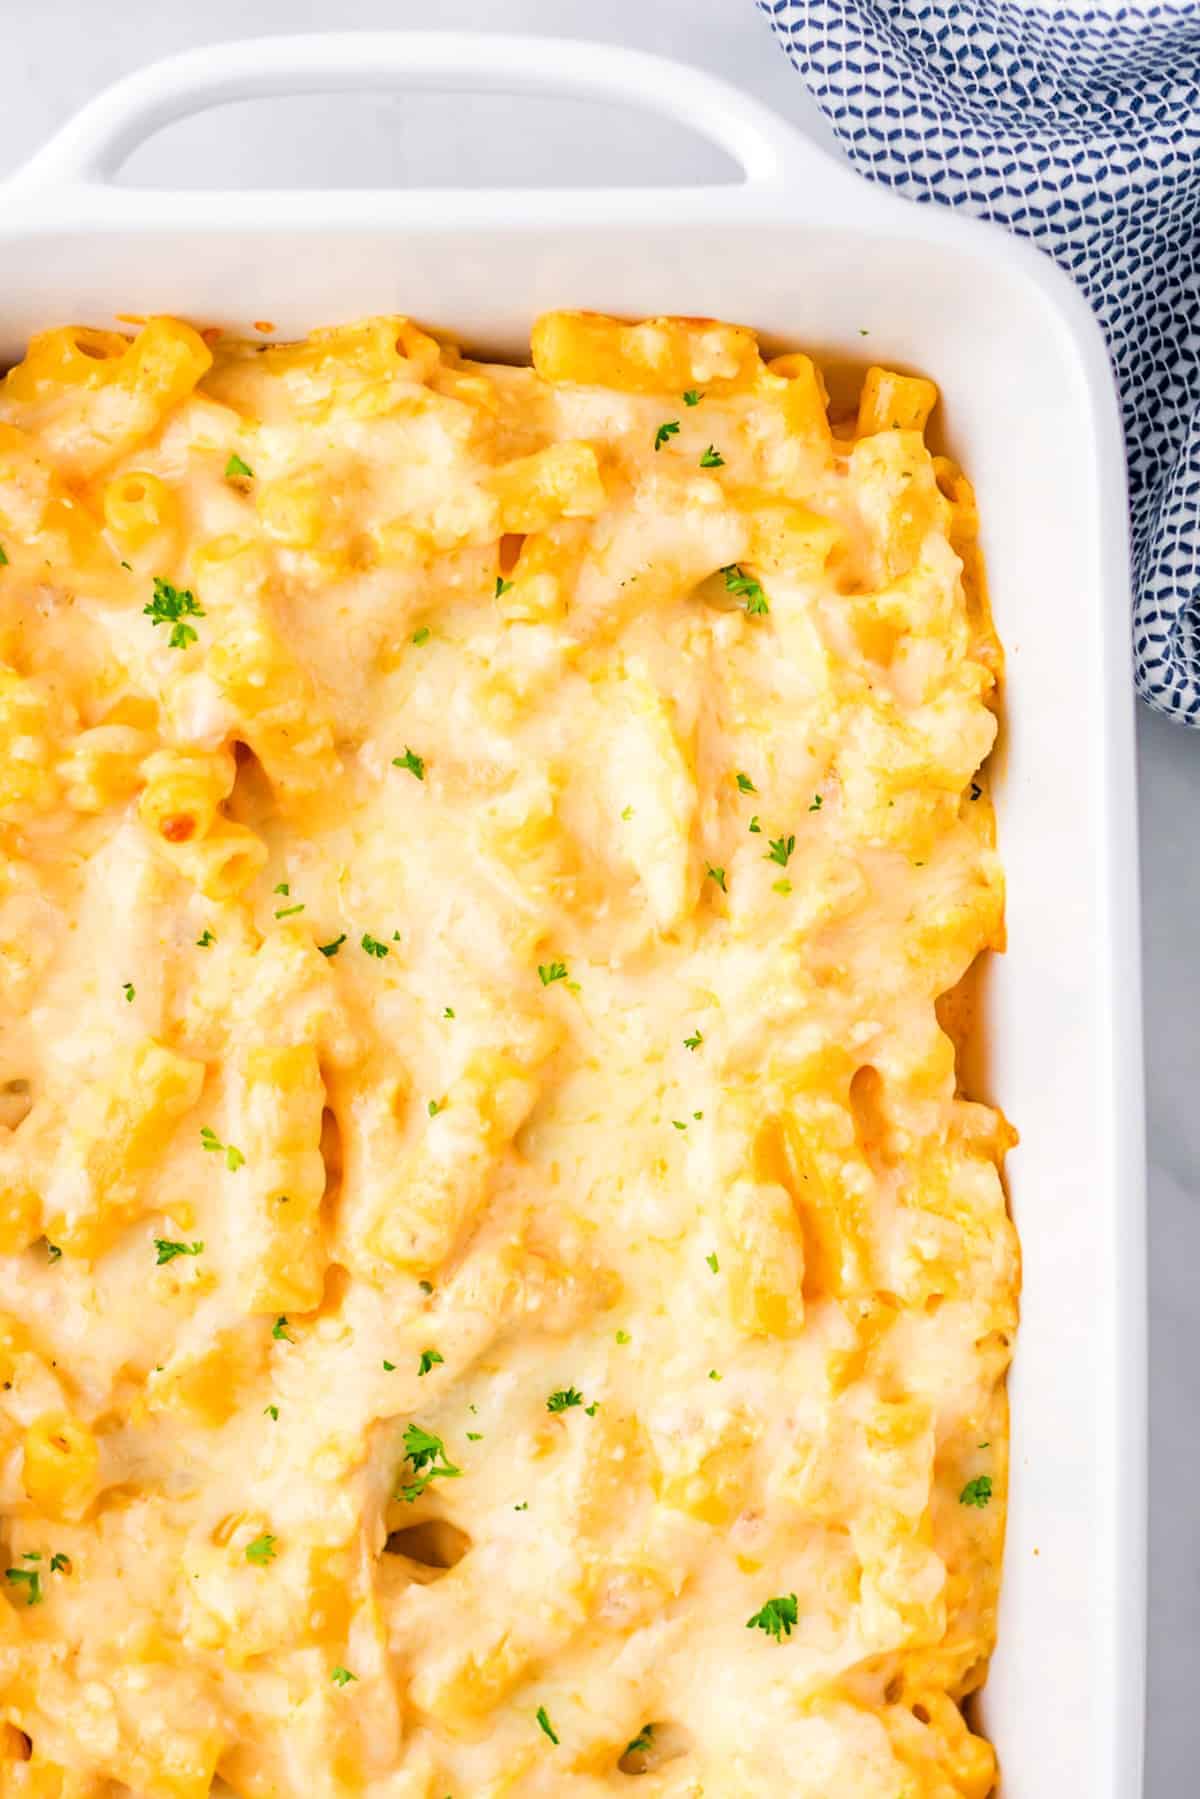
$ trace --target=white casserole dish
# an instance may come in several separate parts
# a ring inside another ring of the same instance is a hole
[[[1135,1799],[1142,1786],[1146,1474],[1144,1203],[1136,841],[1125,490],[1118,414],[1105,347],[1093,318],[1065,277],[1029,247],[938,207],[910,207],[872,188],[740,93],[694,70],[604,45],[478,35],[360,34],[243,42],[188,54],[146,69],[100,95],[6,187],[0,230],[0,354],[13,358],[34,328],[76,321],[107,327],[118,312],[169,312],[240,329],[269,318],[281,337],[370,312],[411,311],[491,353],[523,355],[532,316],[548,306],[714,315],[751,324],[778,344],[924,370],[942,385],[946,442],[977,483],[996,622],[1009,653],[1005,724],[995,781],[1008,888],[1009,952],[986,972],[976,1092],[1001,1104],[1022,1133],[1008,1173],[1024,1254],[1023,1324],[1011,1380],[1014,1455],[1000,1643],[978,1716],[1001,1754],[1004,1799]],[[594,96],[653,108],[722,144],[746,172],[741,185],[663,190],[182,193],[117,187],[112,177],[134,145],[175,117],[221,101],[271,94],[417,85]]]

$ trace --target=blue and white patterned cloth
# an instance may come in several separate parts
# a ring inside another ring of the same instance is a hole
[[[1122,398],[1129,466],[1134,580],[1133,650],[1137,689],[1153,708],[1200,729],[1200,0],[1116,7],[1023,4],[1023,0],[756,0],[836,132],[846,155],[864,174],[915,200],[955,204],[1028,237],[1070,273],[1095,309],[1107,336]]]

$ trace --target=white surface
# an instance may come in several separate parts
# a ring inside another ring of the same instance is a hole
[[[1186,1104],[1183,1071],[1196,1064],[1193,995],[1197,966],[1184,925],[1199,850],[1187,834],[1186,801],[1196,793],[1195,761],[1200,745],[1184,732],[1143,715],[1141,733],[1145,770],[1147,974],[1155,1191],[1161,1215],[1154,1232],[1156,1311],[1156,1551],[1150,1770],[1151,1798],[1187,1791],[1199,1732],[1190,1702],[1196,1635],[1195,1554],[1198,1535],[1188,1464],[1190,1343],[1187,1313],[1190,1231],[1200,1239],[1191,1172],[1198,1129]],[[479,169],[527,153],[529,174],[547,178],[535,158],[549,146],[557,174],[595,181],[598,162],[618,157],[625,178],[637,177],[639,162],[653,165],[657,178],[715,177],[712,154],[638,126],[525,103],[499,108],[459,101],[438,121],[411,103],[377,100],[349,109],[340,101],[304,108],[211,118],[177,129],[172,180],[184,159],[211,179],[293,172],[306,183],[362,180],[361,156],[370,159],[376,181],[427,179],[451,119],[455,133],[455,174],[476,177]],[[0,163],[11,167],[98,86],[157,53],[244,29],[244,9],[222,2],[204,10],[127,2],[90,43],[82,6],[49,5],[8,28],[9,84],[0,127]],[[794,116],[810,116],[798,86],[746,0],[694,0],[648,7],[612,1],[603,14],[574,0],[492,0],[485,13],[488,26],[601,33],[615,41],[674,51],[727,74]],[[325,4],[305,9],[258,0],[254,28],[427,23],[427,9],[414,5]],[[1061,794],[1064,817],[1087,808],[1099,743],[1089,755],[1039,766],[1036,778]],[[1055,1697],[1089,1626],[1078,1616],[1078,1641],[1067,1641],[1046,1684]],[[803,309],[797,295],[763,279],[771,311],[792,321]],[[481,26],[481,8],[442,1],[437,23]],[[1050,898],[1066,899],[1073,873],[1066,867]],[[1029,1128],[1009,1081],[1004,1097]],[[945,366],[944,354],[917,358]],[[1039,1196],[1059,1206],[1061,1194]]]

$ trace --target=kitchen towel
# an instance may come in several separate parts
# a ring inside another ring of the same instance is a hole
[[[1129,470],[1134,587],[1133,662],[1138,692],[1154,709],[1200,729],[1200,0],[1108,7],[1058,4],[1053,9],[1001,0],[756,0],[858,170],[910,199],[959,206],[1027,237],[1057,260],[1086,294],[1106,334],[1121,394]]]

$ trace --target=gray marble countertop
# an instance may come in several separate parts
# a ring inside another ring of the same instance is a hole
[[[1192,900],[1200,889],[1200,737],[1141,710],[1138,729],[1150,1166],[1151,1421],[1150,1692],[1147,1791],[1151,1799],[1173,1799],[1193,1789],[1200,1748],[1200,1510],[1192,1483],[1200,1466],[1191,1435],[1200,1417],[1200,1359],[1191,1340],[1191,1282],[1200,1263],[1200,1111],[1187,1070],[1200,1071],[1200,954],[1192,943]],[[746,0],[461,0],[257,0],[250,8],[241,0],[122,0],[95,19],[86,0],[41,0],[37,6],[10,7],[5,22],[5,101],[0,113],[0,175],[14,168],[97,89],[154,57],[221,38],[301,30],[430,27],[530,31],[597,37],[677,56],[711,68],[819,134],[815,108]],[[523,105],[516,137],[509,109],[501,145],[486,102],[456,110],[454,144],[447,150],[445,102],[374,96],[364,101],[288,102],[229,108],[169,130],[155,150],[155,173],[165,181],[341,183],[500,178],[517,173],[535,181],[551,145],[557,172],[594,182],[601,166],[632,182],[652,151],[659,179],[697,179],[710,172],[714,153],[683,131],[635,125],[603,140],[603,159],[551,101]]]

